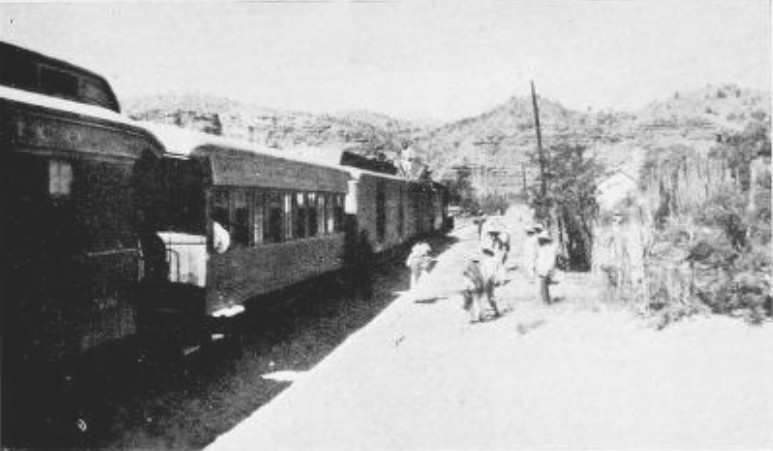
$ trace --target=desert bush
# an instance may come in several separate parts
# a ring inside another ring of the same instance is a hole
[[[771,213],[770,139],[767,128],[754,126],[740,133],[725,136],[720,145],[705,155],[683,146],[652,150],[648,155],[643,169],[639,191],[616,207],[615,211],[601,213],[596,229],[593,267],[606,276],[612,296],[618,301],[629,303],[662,327],[696,313],[709,312],[739,316],[754,324],[771,316]]]
[[[564,142],[551,147],[546,151],[544,181],[541,173],[529,189],[530,205],[537,214],[537,219],[549,224],[554,231],[560,247],[563,260],[567,262],[566,267],[570,269],[585,271],[591,268],[591,257],[593,245],[593,225],[598,213],[598,205],[596,201],[596,191],[597,181],[602,171],[602,166],[592,157],[585,156],[586,146]],[[530,155],[533,164],[540,165],[539,156],[536,151]],[[543,181],[547,189],[543,196],[542,190]]]
[[[763,110],[755,110],[755,111],[751,113],[751,118],[758,121],[765,121],[767,117],[767,113]]]

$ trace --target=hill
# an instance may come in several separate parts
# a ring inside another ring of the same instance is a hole
[[[568,109],[559,103],[545,98],[538,98],[543,145],[546,149],[562,141],[585,144],[591,152],[611,173],[622,170],[634,175],[639,169],[648,150],[664,148],[681,144],[705,151],[714,145],[718,134],[731,130],[740,130],[752,121],[765,120],[770,117],[770,92],[729,85],[709,86],[693,91],[672,94],[669,98],[653,102],[633,112],[615,111],[581,112]],[[439,178],[453,179],[459,168],[468,168],[472,174],[472,183],[480,193],[521,192],[525,176],[527,184],[535,177],[537,168],[529,159],[537,147],[532,103],[530,97],[512,97],[508,101],[485,113],[436,128],[419,139],[417,146]]]
[[[337,147],[373,159],[382,155],[388,160],[397,160],[405,144],[410,143],[419,157],[431,166],[435,180],[454,180],[460,170],[469,173],[477,194],[517,194],[535,178],[537,169],[530,158],[537,146],[531,97],[514,96],[495,108],[476,116],[445,124],[409,121],[367,111],[353,111],[335,114],[317,114],[269,109],[232,100],[192,94],[149,97],[128,101],[124,108],[133,118],[167,123],[251,141],[277,148],[305,145],[315,147]],[[729,130],[740,130],[752,121],[765,120],[770,117],[770,93],[727,84],[679,92],[630,112],[618,111],[581,112],[569,109],[554,100],[538,97],[543,143],[545,149],[562,141],[583,144],[610,172],[623,171],[635,177],[647,151],[683,144],[704,151],[715,145],[717,135]]]
[[[239,102],[229,99],[217,98],[193,94],[148,97],[132,99],[123,108],[133,119],[172,124],[191,129],[246,140],[279,149],[303,145],[317,147],[338,147],[366,157],[376,157],[383,153],[388,159],[394,159],[402,148],[404,142],[424,132],[424,126],[378,114],[365,112],[353,112],[318,115],[302,112],[275,110]]]

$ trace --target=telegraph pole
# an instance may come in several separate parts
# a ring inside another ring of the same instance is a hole
[[[543,150],[538,106],[536,96],[534,83],[531,80],[531,93],[534,112],[537,143],[540,170],[541,184],[541,196],[544,204],[547,197],[547,182],[545,174],[546,159]],[[550,220],[548,213],[547,205],[541,205],[541,213],[549,222]]]
[[[527,186],[526,178],[525,163],[522,162],[521,167],[522,165],[522,173],[523,191],[526,202],[528,203],[529,199],[529,196]]]

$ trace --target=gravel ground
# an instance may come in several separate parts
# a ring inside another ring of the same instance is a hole
[[[252,449],[441,449],[588,448],[773,448],[773,323],[753,327],[725,317],[696,317],[659,332],[653,329],[624,309],[601,302],[597,286],[588,276],[564,274],[559,285],[562,301],[549,308],[538,304],[536,287],[511,270],[511,281],[497,292],[505,313],[501,319],[470,325],[456,290],[464,257],[477,246],[471,227],[457,231],[460,241],[444,253],[426,286],[415,293],[403,293],[369,325],[347,339],[321,363],[297,377],[290,388],[212,444],[209,450]]]

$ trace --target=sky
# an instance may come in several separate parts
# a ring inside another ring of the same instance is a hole
[[[697,0],[421,1],[311,1],[219,2],[74,2],[0,3],[0,39],[78,64],[106,76],[121,100],[146,95],[195,92],[225,97],[270,108],[329,113],[351,110],[366,110],[406,119],[453,120],[482,113],[515,95],[528,96],[532,79],[539,94],[577,110],[633,109],[680,91],[729,82],[752,88],[770,89],[771,77],[771,0]]]

